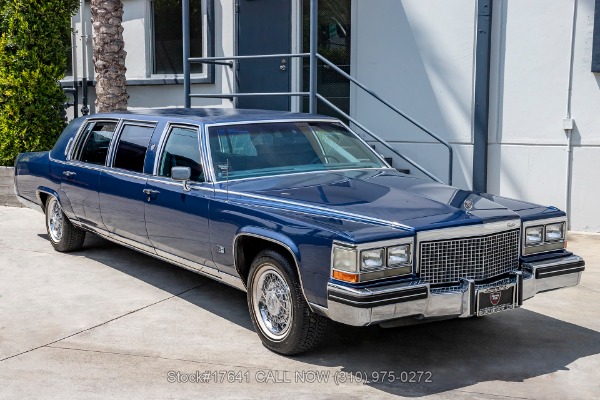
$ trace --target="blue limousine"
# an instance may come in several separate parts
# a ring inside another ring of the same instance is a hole
[[[517,308],[537,293],[579,284],[585,261],[566,250],[566,214],[559,209],[461,189],[404,174],[390,167],[372,148],[340,121],[326,116],[254,110],[200,109],[162,109],[90,115],[71,121],[50,152],[22,153],[16,161],[15,192],[22,202],[45,213],[48,236],[54,249],[61,252],[80,250],[89,232],[181,267],[186,268],[247,292],[248,308],[258,335],[266,347],[281,354],[299,354],[314,346],[324,336],[329,319],[353,326],[379,324],[387,328],[437,319],[477,317]]]

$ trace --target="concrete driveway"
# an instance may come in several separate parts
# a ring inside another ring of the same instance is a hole
[[[362,328],[333,325],[325,342],[311,353],[288,359],[265,350],[252,328],[244,293],[90,235],[83,251],[69,254],[54,253],[47,239],[42,215],[34,210],[0,207],[0,399],[49,398],[232,398],[384,398],[388,397],[473,398],[598,399],[600,394],[600,235],[570,235],[569,248],[586,259],[587,264],[582,283],[577,287],[538,295],[519,310],[476,319],[454,320],[394,329]]]

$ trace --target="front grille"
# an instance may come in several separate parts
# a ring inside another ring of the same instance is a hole
[[[420,277],[431,284],[457,282],[462,278],[476,280],[482,280],[503,274],[512,271],[517,270],[519,261],[519,238],[520,232],[518,229],[485,236],[452,239],[420,243],[419,255]]]

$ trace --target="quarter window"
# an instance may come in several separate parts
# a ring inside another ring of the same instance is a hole
[[[179,166],[188,167],[191,169],[191,176],[190,180],[198,182],[204,182],[204,177],[202,167],[200,162],[201,156],[199,146],[197,130],[188,128],[174,127],[170,132],[161,157],[158,174],[160,176],[167,177],[171,177],[171,168]]]
[[[134,125],[124,125],[116,151],[113,166],[119,168],[135,172],[143,172],[146,152],[151,137],[155,127]]]
[[[116,124],[115,122],[94,122],[87,125],[82,136],[81,146],[76,150],[72,159],[92,164],[101,165],[105,165],[108,149],[115,130]]]

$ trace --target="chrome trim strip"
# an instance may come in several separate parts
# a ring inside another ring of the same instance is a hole
[[[285,248],[289,252],[293,259],[295,264],[300,285],[303,296],[309,308],[312,312],[311,303],[309,302],[304,289],[304,285],[302,280],[302,276],[300,272],[299,263],[294,253],[290,247],[284,243],[275,239],[252,233],[248,233],[244,232],[236,234],[233,240],[232,246],[232,250],[234,259],[234,265],[237,272],[241,278],[242,275],[238,267],[237,256],[237,241],[239,237],[245,236],[249,236],[269,241],[277,244]],[[246,291],[247,289],[246,282],[242,281],[244,285]]]
[[[169,263],[202,275],[212,279],[226,284],[242,291],[247,291],[241,279],[241,278],[230,275],[208,266],[193,262],[171,254],[131,240],[118,235],[112,235],[106,231],[85,225],[84,228],[108,240],[118,244],[124,246]],[[157,253],[159,250],[161,254]]]
[[[238,196],[251,198],[259,200],[271,201],[277,203],[285,204],[306,209],[314,210],[347,217],[352,219],[357,220],[375,223],[387,226],[392,226],[407,231],[415,231],[412,227],[393,221],[384,220],[380,219],[352,213],[340,211],[323,207],[316,206],[304,203],[290,201],[266,196],[262,196],[248,193],[234,191],[230,191],[214,188],[215,192]]]

